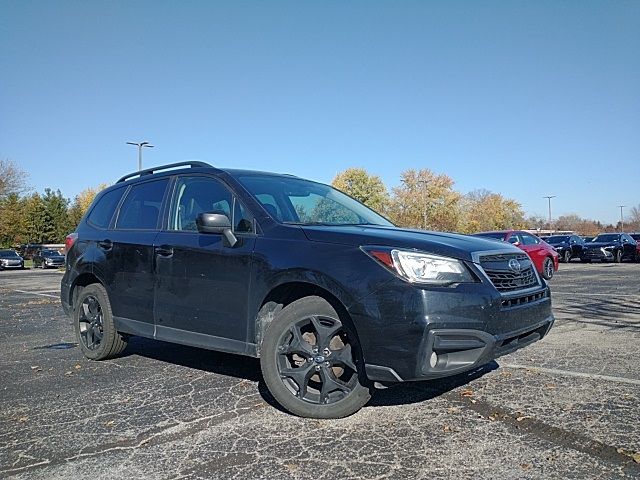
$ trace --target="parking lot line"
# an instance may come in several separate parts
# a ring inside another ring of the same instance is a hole
[[[20,293],[27,294],[43,296],[55,298],[59,298],[59,294],[57,295],[52,295],[54,294],[35,292],[15,289],[11,291],[14,291]]]
[[[626,294],[604,293],[597,293],[575,292],[560,292],[552,290],[552,295],[565,295],[580,296],[578,295],[587,296],[594,296],[617,297],[622,297],[626,298],[631,297],[640,296],[636,294]]]
[[[528,370],[550,374],[585,378],[608,381],[612,382],[625,383],[633,385],[640,385],[640,380],[621,377],[587,373],[564,370],[539,367],[535,367],[516,364],[501,364],[501,366],[507,368]]]

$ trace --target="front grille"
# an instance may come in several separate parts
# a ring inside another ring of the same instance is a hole
[[[501,304],[505,308],[509,308],[527,304],[540,300],[546,297],[546,289],[545,291],[534,293],[536,294],[527,295],[519,297],[511,298],[512,299],[503,300]]]
[[[523,289],[534,287],[538,285],[538,280],[532,263],[529,257],[525,254],[507,254],[497,254],[487,255],[480,257],[480,263],[484,270],[496,289],[501,292],[511,292]],[[520,267],[519,271],[510,269],[509,262],[513,260],[517,260]]]

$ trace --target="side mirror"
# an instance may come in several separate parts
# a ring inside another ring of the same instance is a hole
[[[198,214],[196,221],[197,228],[199,233],[212,234],[222,234],[230,247],[234,247],[238,240],[231,230],[231,223],[229,219],[225,214],[210,212],[203,212]]]

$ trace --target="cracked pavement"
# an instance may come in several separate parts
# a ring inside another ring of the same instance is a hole
[[[357,414],[343,420],[313,420],[294,417],[278,408],[262,383],[258,360],[138,338],[132,339],[122,357],[104,362],[91,362],[82,356],[69,321],[56,298],[61,274],[54,271],[0,271],[0,477],[21,479],[92,478],[98,479],[141,478],[176,479],[237,478],[301,479],[454,478],[638,478],[640,474],[640,435],[640,264],[563,264],[551,283],[556,324],[547,338],[473,372],[443,380],[400,385],[376,392],[371,402]]]

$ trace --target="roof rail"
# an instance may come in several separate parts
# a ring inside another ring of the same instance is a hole
[[[116,183],[120,183],[137,176],[140,177],[147,175],[150,175],[163,170],[167,170],[182,166],[199,167],[211,167],[213,166],[205,162],[197,161],[184,161],[186,162],[181,162],[165,165],[154,167],[147,169],[138,171],[124,176],[119,179]]]

